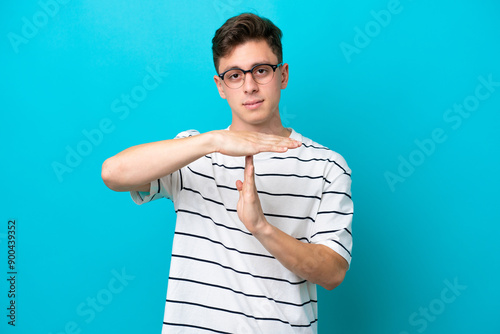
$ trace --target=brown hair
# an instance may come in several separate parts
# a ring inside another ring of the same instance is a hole
[[[282,34],[281,30],[268,19],[260,17],[251,13],[244,13],[227,20],[216,32],[212,40],[212,48],[214,64],[218,74],[218,70],[220,58],[224,57],[230,54],[235,47],[251,40],[265,40],[271,48],[273,52],[277,57],[280,64],[282,61],[282,46],[281,42]]]

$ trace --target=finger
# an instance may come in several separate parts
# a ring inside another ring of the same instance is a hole
[[[285,138],[287,139],[283,141],[282,144],[289,148],[296,148],[302,145],[302,143],[301,142],[291,138]]]
[[[285,137],[273,135],[262,134],[256,139],[258,139],[260,143],[275,146],[284,146],[292,148],[296,147],[301,145],[301,142],[296,140],[289,137]]]
[[[254,180],[254,173],[253,156],[246,156],[245,159],[245,175],[244,181],[253,184]]]
[[[238,191],[238,193],[239,191],[241,196],[241,192],[243,187],[243,182],[241,180],[237,180],[236,183],[236,187]]]
[[[288,149],[292,149],[300,147],[302,143],[293,139],[275,136],[271,138],[263,138],[259,139],[258,143],[260,144],[260,151],[279,152],[284,152],[288,150]]]
[[[280,153],[285,152],[289,149],[292,149],[297,147],[299,146],[293,145],[290,147],[286,145],[282,144],[272,143],[273,144],[269,144],[259,145],[258,148],[259,152],[275,152]]]
[[[292,145],[286,145],[276,146],[278,145],[270,146],[262,147],[261,152],[270,152],[283,153],[289,150],[290,149],[294,149],[300,146],[301,145],[294,144]]]
[[[256,192],[255,185],[255,177],[253,161],[253,156],[246,156],[245,161],[245,169],[243,189],[246,194],[250,195]]]

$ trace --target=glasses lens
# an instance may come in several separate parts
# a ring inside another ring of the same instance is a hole
[[[266,84],[270,82],[273,78],[274,74],[273,68],[269,65],[260,65],[256,67],[252,70],[252,75],[255,81],[260,84]]]
[[[240,70],[238,70],[234,69],[236,70],[231,70],[227,72],[224,76],[224,81],[229,87],[234,88],[239,88],[243,83],[244,77],[244,73]]]

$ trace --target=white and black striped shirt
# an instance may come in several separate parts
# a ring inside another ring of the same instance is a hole
[[[152,182],[150,192],[131,192],[133,200],[140,204],[164,197],[173,200],[177,216],[164,318],[163,333],[316,333],[318,319],[316,286],[291,272],[275,259],[245,227],[238,217],[236,209],[239,196],[235,184],[236,180],[243,180],[244,157],[232,157],[212,152],[175,172]],[[304,137],[292,130],[291,137],[303,143],[301,147],[282,153],[261,153],[254,156],[256,186],[266,219],[278,228],[302,242],[326,245],[342,256],[350,263],[352,243],[351,226],[353,211],[350,188],[351,183],[350,170],[345,161],[340,155]],[[176,138],[198,135],[197,131],[191,130],[179,134]]]

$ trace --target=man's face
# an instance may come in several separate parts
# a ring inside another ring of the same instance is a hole
[[[227,86],[219,76],[214,76],[220,96],[227,100],[233,115],[233,119],[232,128],[240,130],[258,129],[263,130],[267,127],[271,129],[281,125],[279,114],[279,104],[281,89],[286,88],[288,80],[288,63],[276,69],[272,81],[264,85],[256,83],[253,79],[251,73],[246,73],[243,85],[239,88],[234,89]],[[220,59],[219,68],[219,73],[222,73],[230,69],[237,68],[248,70],[257,64],[269,64],[274,65],[278,64],[278,59],[268,44],[265,40],[258,40],[256,41],[249,41],[234,48],[232,52],[227,56]]]

